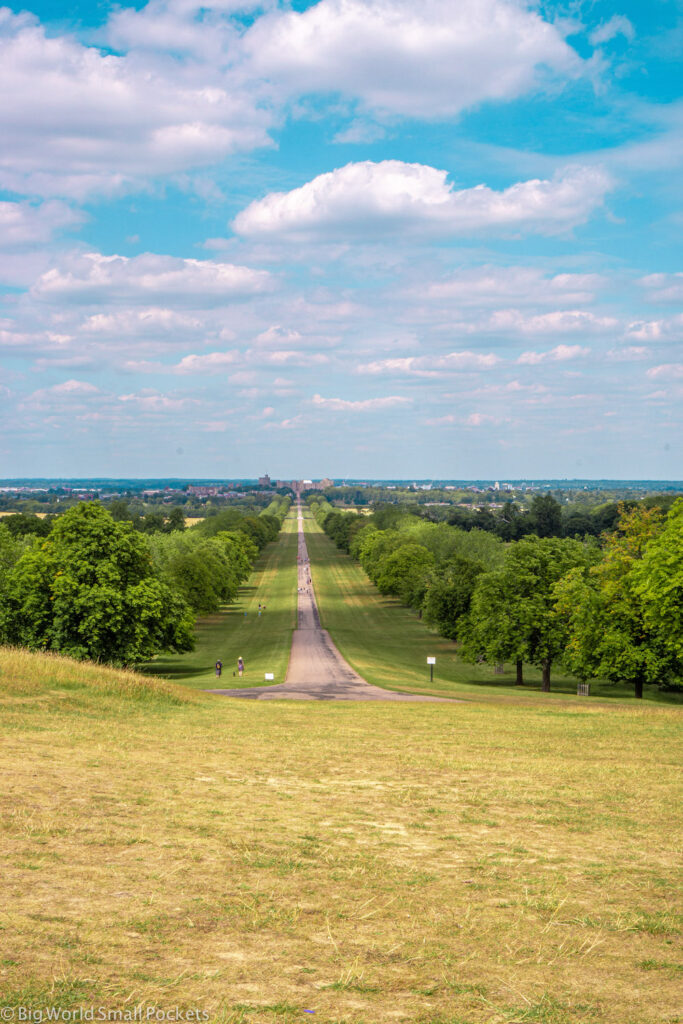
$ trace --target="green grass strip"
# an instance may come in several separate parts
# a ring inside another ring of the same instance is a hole
[[[297,589],[296,555],[297,549],[296,518],[291,514],[285,521],[278,539],[264,549],[249,580],[240,589],[236,603],[222,609],[218,614],[199,619],[196,630],[196,649],[188,654],[161,656],[145,667],[144,671],[160,675],[188,686],[204,689],[219,686],[223,688],[264,685],[265,672],[273,672],[275,683],[284,682],[291,646],[291,639],[296,619]],[[214,664],[219,657],[223,663],[223,673],[219,684],[215,679]],[[245,675],[241,681],[236,674],[237,660],[240,656],[245,660]],[[267,609],[258,616],[259,603]]]

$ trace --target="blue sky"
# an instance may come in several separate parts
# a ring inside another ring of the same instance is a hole
[[[0,9],[0,403],[0,475],[344,476],[381,478],[552,477],[680,478],[683,365],[682,157],[683,103],[680,97],[683,7],[675,0],[526,2],[510,0],[320,0],[316,3],[168,0],[117,6],[106,2],[42,3]]]

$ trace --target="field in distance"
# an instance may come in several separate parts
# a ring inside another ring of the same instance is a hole
[[[199,1007],[221,1024],[294,1024],[310,1018],[325,1024],[507,1024],[518,1021],[552,1024],[658,1024],[680,1020],[678,808],[680,804],[680,711],[673,707],[557,701],[527,693],[519,700],[435,704],[254,702],[215,697],[163,681],[48,657],[1,650],[0,840],[5,898],[0,986],[7,1006]]]

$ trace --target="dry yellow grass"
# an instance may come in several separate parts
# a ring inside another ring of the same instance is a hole
[[[0,702],[11,703],[13,698],[23,696],[39,696],[64,695],[71,692],[84,691],[89,702],[96,696],[111,696],[136,700],[160,700],[164,702],[179,704],[192,700],[192,694],[185,689],[174,685],[166,680],[157,680],[132,671],[111,668],[89,662],[78,662],[55,653],[32,653],[22,648],[0,647]]]
[[[472,1024],[661,1024],[680,1020],[677,898],[680,714],[675,708],[531,703],[432,705],[242,702],[187,693],[184,703],[115,696],[115,673],[92,667],[72,667],[77,689],[62,659],[39,659],[39,685],[15,652],[2,652],[1,847],[3,862],[0,985],[7,1003],[31,1006],[200,1007],[225,1024],[273,1022]]]

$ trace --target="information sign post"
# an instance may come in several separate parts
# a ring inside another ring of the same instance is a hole
[[[430,670],[430,682],[433,682],[434,666],[436,662],[436,657],[427,656],[427,662],[429,666]]]

